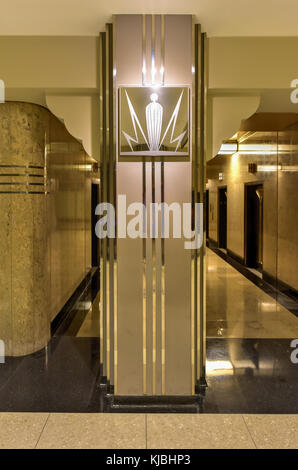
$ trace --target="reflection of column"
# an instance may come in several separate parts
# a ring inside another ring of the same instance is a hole
[[[160,104],[156,102],[159,96],[154,92],[150,97],[152,102],[146,107],[146,119],[148,136],[149,144],[149,149],[152,151],[158,151],[161,133],[162,124],[163,108]]]

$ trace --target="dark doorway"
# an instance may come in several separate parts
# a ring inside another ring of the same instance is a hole
[[[249,184],[245,186],[245,262],[246,266],[257,269],[262,269],[263,247],[263,184]]]
[[[218,189],[218,213],[219,211],[218,218],[218,236],[219,248],[227,249],[227,189],[226,187],[222,187]]]
[[[97,222],[97,218],[95,214],[95,211],[96,207],[99,203],[99,185],[97,184],[92,183],[91,202],[91,227],[92,235],[91,233],[92,247],[92,266],[94,267],[98,267],[99,265],[99,240],[95,232],[95,227]]]

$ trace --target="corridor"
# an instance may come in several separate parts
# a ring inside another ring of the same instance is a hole
[[[298,338],[298,318],[277,301],[261,289],[254,284],[242,274],[215,253],[212,249],[207,249],[207,304],[206,308],[207,316],[207,337],[240,338]]]

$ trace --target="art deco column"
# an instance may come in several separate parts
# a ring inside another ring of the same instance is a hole
[[[150,216],[150,203],[185,204],[192,204],[192,218],[195,214],[195,204],[204,201],[205,111],[206,82],[204,62],[205,36],[201,34],[200,25],[194,25],[192,15],[116,15],[112,24],[108,24],[105,33],[100,34],[101,144],[101,201],[111,203],[115,206],[119,196],[126,196],[126,205],[137,202],[142,203],[149,209],[143,214],[142,237],[131,238],[120,232],[120,221],[116,219],[116,237],[101,240],[101,350],[104,376],[114,396],[113,403],[123,404],[124,397],[147,398],[147,402],[161,396],[170,401],[172,397],[194,397],[204,383],[205,371],[205,288],[204,284],[205,242],[199,248],[185,249],[185,239],[175,237],[171,232],[169,238],[163,238],[156,228],[164,223],[165,212],[158,211]]]

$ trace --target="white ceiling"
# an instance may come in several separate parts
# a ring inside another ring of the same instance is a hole
[[[112,14],[121,13],[189,13],[194,14],[209,36],[298,36],[298,0],[292,0],[135,0],[0,0],[0,35],[97,35],[99,31],[103,30],[105,22],[110,21]]]

